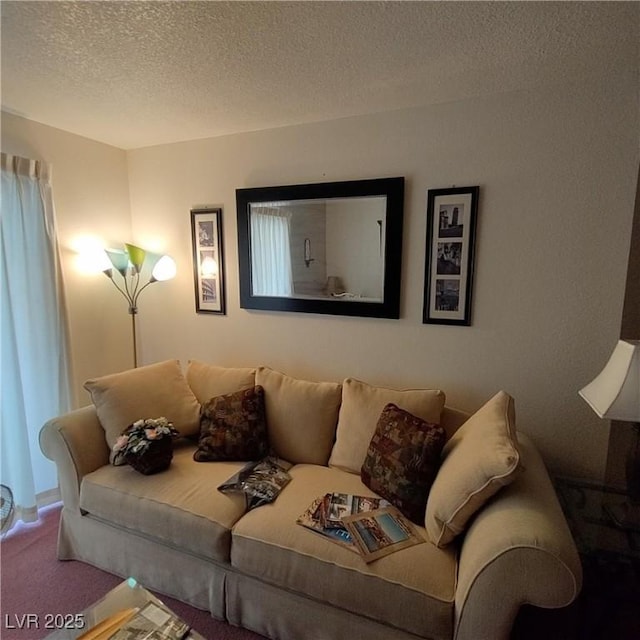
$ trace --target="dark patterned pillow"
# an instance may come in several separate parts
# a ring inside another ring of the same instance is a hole
[[[427,422],[389,402],[385,407],[379,419],[376,430],[370,442],[366,458],[361,470],[361,478],[365,485],[397,507],[406,517],[417,524],[424,526],[425,512],[429,491],[439,469],[440,457],[446,438],[444,430],[441,426]]]
[[[194,453],[194,461],[249,461],[261,459],[268,453],[268,441],[264,403],[264,389],[260,386],[254,387],[229,394],[215,397],[202,405],[200,421],[200,436],[197,449]]]

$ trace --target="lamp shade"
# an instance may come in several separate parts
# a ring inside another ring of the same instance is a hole
[[[130,261],[137,273],[139,273],[145,260],[146,254],[145,250],[137,246],[131,244],[125,243],[125,247]]]
[[[153,269],[152,274],[154,281],[165,281],[175,277],[177,270],[175,262],[170,256],[164,255],[158,260]]]
[[[113,265],[120,274],[124,277],[126,273],[128,266],[129,262],[129,258],[128,254],[124,251],[115,249],[109,249],[104,251]]]
[[[600,374],[590,383],[579,391],[580,396],[586,401],[600,418],[632,422],[640,422],[640,341],[633,341],[619,340],[608,362]]]

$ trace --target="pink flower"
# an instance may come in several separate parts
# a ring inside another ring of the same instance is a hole
[[[126,435],[120,435],[117,440],[115,444],[114,443],[113,451],[119,451],[125,447],[127,445],[128,441],[128,436]]]
[[[159,434],[158,433],[156,429],[154,428],[150,429],[148,428],[146,429],[145,430],[145,436],[148,440],[152,440],[157,439]]]

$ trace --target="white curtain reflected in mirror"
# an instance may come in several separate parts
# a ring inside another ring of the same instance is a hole
[[[289,297],[293,294],[293,283],[290,238],[290,228],[291,214],[285,209],[276,205],[264,204],[259,206],[252,206],[250,219],[252,240],[251,253],[252,286],[254,295]]]
[[[387,200],[385,196],[320,199],[250,204],[252,295],[367,302],[382,302],[384,289],[384,258]]]

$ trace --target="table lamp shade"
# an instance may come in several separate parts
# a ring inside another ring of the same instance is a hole
[[[580,396],[586,401],[600,418],[631,422],[640,422],[640,341],[619,340],[608,362],[600,374],[591,382],[579,391]]]

